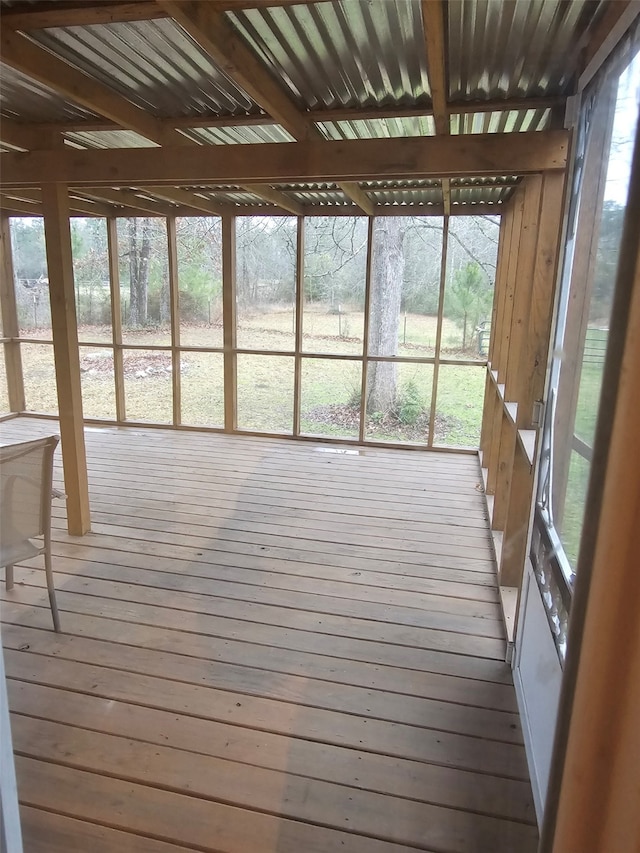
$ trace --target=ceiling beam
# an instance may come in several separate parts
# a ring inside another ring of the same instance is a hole
[[[422,0],[422,11],[427,63],[427,71],[431,92],[434,119],[436,127],[436,134],[449,134],[449,115],[447,107],[447,90],[445,48],[445,14],[443,0]]]
[[[7,145],[25,150],[37,147],[38,141],[42,139],[44,134],[35,130],[33,126],[21,124],[10,119],[2,117],[0,120],[0,141],[3,145]]]
[[[309,136],[309,121],[290,100],[288,96],[268,73],[260,61],[239,37],[223,13],[216,11],[215,4],[196,2],[189,0],[158,0],[159,6],[178,22],[223,71],[296,139],[303,140]]]
[[[382,107],[378,108],[343,108],[316,110],[310,111],[305,114],[312,122],[329,122],[405,118],[420,118],[433,116],[433,110],[428,107]],[[494,112],[529,109],[538,110],[558,108],[564,108],[566,104],[566,97],[536,97],[532,98],[518,98],[496,99],[481,101],[452,101],[447,104],[448,115]],[[159,120],[168,128],[189,129],[215,127],[261,126],[274,124],[274,119],[265,114],[229,116],[214,114],[201,114],[197,116],[178,116]],[[102,131],[111,131],[120,129],[121,125],[106,119],[89,119],[64,122],[46,123],[19,123],[19,127],[25,127],[36,132],[41,131],[64,133]]]
[[[93,190],[89,192],[79,189],[82,194],[88,198],[114,205],[127,208],[131,208],[142,212],[147,215],[158,216],[170,216],[175,215],[175,207],[161,202],[152,201],[146,198],[141,198],[132,191],[123,189],[116,190],[104,188],[105,189]]]
[[[0,15],[0,24],[5,27],[24,31],[55,27],[82,26],[94,24],[107,24],[119,22],[138,21],[167,17],[165,13],[151,0],[138,0],[138,2],[110,2],[106,3],[50,2],[35,5],[19,4],[2,11]]]
[[[145,193],[150,194],[160,199],[187,207],[190,207],[202,214],[202,213],[215,216],[221,215],[221,207],[208,199],[206,199],[194,192],[183,190],[178,188],[158,186],[145,187]]]
[[[156,143],[180,145],[188,141],[184,136],[91,77],[32,42],[27,38],[9,29],[3,29],[0,35],[0,53],[2,62],[90,110],[106,117],[121,126],[137,132]]]
[[[310,142],[215,146],[140,149],[90,150],[67,149],[0,154],[0,171],[6,186],[31,186],[53,181],[74,185],[141,186],[147,184],[229,184],[375,181],[386,180],[521,175],[566,168],[569,133],[563,130],[524,133],[329,142]]]
[[[298,202],[289,198],[286,194],[267,186],[259,184],[245,184],[241,187],[246,191],[256,195],[286,210],[292,214],[298,216],[304,215],[304,206]]]
[[[267,114],[275,119],[298,141],[304,141],[310,138],[320,137],[320,133],[309,119],[308,114],[300,110],[292,101],[290,97],[272,78],[259,60],[240,38],[222,12],[216,11],[215,4],[187,2],[174,0],[158,0],[160,6],[173,17],[212,58],[232,80],[251,96]],[[347,197],[367,212],[370,208],[370,201],[356,184],[349,182],[339,186]],[[289,200],[282,196],[275,203],[295,212]],[[274,200],[262,192],[265,200]]]

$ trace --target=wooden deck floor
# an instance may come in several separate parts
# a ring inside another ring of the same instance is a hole
[[[41,569],[17,568],[15,590],[2,593],[2,627],[26,853],[176,853],[188,850],[246,853],[399,853],[410,850],[527,853],[536,849],[537,832],[519,721],[504,645],[477,459],[453,454],[326,448],[308,443],[154,430],[105,428],[87,430],[94,532],[80,539],[66,535],[63,506],[56,510],[54,564],[64,635],[53,634]],[[55,423],[20,418],[0,425],[0,440],[6,442],[55,431]]]

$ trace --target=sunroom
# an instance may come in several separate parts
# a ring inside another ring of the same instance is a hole
[[[60,434],[54,466],[53,567],[62,631],[53,631],[41,557],[15,565],[13,586],[2,584],[2,840],[9,851],[404,851],[634,851],[640,841],[638,752],[640,451],[637,446],[640,289],[638,285],[640,37],[637,2],[337,0],[1,2],[0,446]]]

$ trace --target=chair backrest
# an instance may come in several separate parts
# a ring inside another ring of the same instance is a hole
[[[55,435],[36,440],[0,447],[0,543],[3,549],[8,549],[34,537],[42,535],[50,521],[53,462],[53,456],[59,440],[59,436]]]

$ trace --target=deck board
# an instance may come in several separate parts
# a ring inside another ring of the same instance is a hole
[[[27,850],[39,852],[130,850],[145,853],[180,853],[185,850],[292,853],[335,850],[387,853],[416,850],[450,853],[535,851],[537,833],[519,720],[508,666],[477,458],[458,454],[324,447],[312,443],[151,429],[86,429],[92,508],[92,533],[80,539],[66,535],[63,505],[54,511],[54,568],[64,635],[52,633],[42,572],[36,560],[17,569],[15,590],[2,593],[3,637]],[[0,440],[5,442],[54,432],[55,422],[23,418],[0,424]]]

